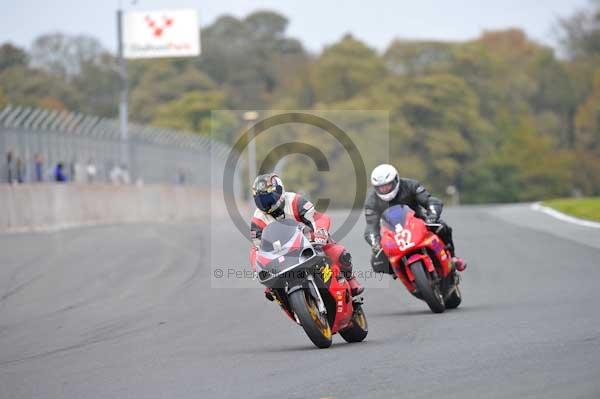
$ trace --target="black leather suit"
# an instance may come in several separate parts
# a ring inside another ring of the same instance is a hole
[[[441,215],[442,202],[430,194],[421,183],[415,180],[406,178],[399,178],[399,189],[397,195],[390,201],[385,201],[378,197],[373,187],[367,194],[365,205],[365,213],[366,221],[365,238],[370,245],[374,239],[377,244],[380,240],[380,219],[383,212],[389,207],[400,204],[409,206],[416,213],[417,217],[424,219],[428,216],[432,205],[438,209],[437,216]],[[454,245],[452,237],[452,229],[440,218],[437,222],[443,226],[438,233],[440,237],[446,244],[454,257]]]

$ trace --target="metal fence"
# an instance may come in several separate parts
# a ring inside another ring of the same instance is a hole
[[[62,163],[69,180],[86,180],[86,170],[92,164],[97,172],[95,180],[110,181],[115,169],[126,170],[131,182],[158,183],[177,183],[204,186],[211,185],[210,165],[215,166],[215,159],[224,159],[230,150],[228,146],[200,135],[173,130],[135,124],[129,124],[129,165],[120,165],[122,143],[117,120],[84,115],[70,112],[28,107],[14,107],[9,105],[0,111],[0,152],[4,158],[0,168],[0,182],[8,182],[9,170],[15,180],[18,173],[21,180],[28,182],[37,181],[41,169],[43,181],[54,180],[53,171],[58,163]],[[9,152],[12,160],[8,162]]]

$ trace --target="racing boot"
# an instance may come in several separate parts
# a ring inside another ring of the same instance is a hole
[[[354,297],[359,295],[363,293],[364,291],[364,287],[362,287],[355,276],[352,276],[351,278],[347,280],[350,286],[351,290],[351,295]]]
[[[270,289],[269,288],[265,288],[264,290],[264,294],[266,299],[272,302],[276,299],[275,298],[272,294]]]
[[[450,252],[451,256],[452,256],[451,261],[456,271],[462,272],[466,269],[467,265],[467,263],[461,258],[456,256],[455,251],[455,249],[451,234],[452,233],[452,229],[448,227],[446,231],[448,231],[450,235],[445,238],[450,242],[446,245],[446,249]]]
[[[454,256],[453,258],[452,256],[452,263],[457,271],[462,272],[466,269],[467,265],[467,264],[462,258]]]
[[[339,261],[342,271],[348,282],[350,286],[351,290],[351,295],[354,297],[359,295],[364,292],[364,287],[361,286],[356,277],[352,275],[352,258],[350,252],[345,251],[339,256]]]

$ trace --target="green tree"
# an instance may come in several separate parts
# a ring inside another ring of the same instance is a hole
[[[500,202],[529,201],[567,195],[571,187],[572,171],[572,157],[567,151],[557,149],[556,145],[551,138],[538,132],[536,128],[534,119],[530,117],[522,117],[511,126],[505,127],[505,135],[499,149],[487,159],[482,159],[471,167],[465,177],[463,191],[467,202]]]
[[[69,109],[76,110],[80,108],[79,96],[75,88],[60,79],[57,79],[51,75],[43,71],[15,66],[6,69],[0,72],[0,86],[3,90],[9,102],[16,105],[37,106],[43,105],[45,99],[53,98],[63,104]]]
[[[561,18],[559,22],[560,40],[563,48],[571,59],[578,59],[588,57],[592,55],[600,55],[600,4],[588,7],[577,11],[575,14],[565,18]]]
[[[592,150],[597,150],[600,154],[600,66],[596,71],[592,87],[592,92],[578,108],[575,121],[576,125],[577,147]]]
[[[316,94],[317,101],[325,103],[337,102],[347,100],[359,94],[384,77],[386,72],[384,63],[375,51],[348,34],[339,42],[325,49],[321,56],[316,61],[311,76],[311,82]]]
[[[0,48],[0,71],[12,67],[26,67],[29,61],[29,58],[26,52],[21,48],[15,46],[9,43],[4,43]]]
[[[240,20],[231,16],[221,17],[202,31],[203,54],[198,60],[200,68],[227,91],[231,100],[231,105],[235,108],[257,109],[266,108],[275,96],[282,80],[286,79],[286,75],[293,72],[295,68],[287,69],[291,65],[305,64],[307,57],[301,44],[298,40],[286,36],[288,21],[284,16],[270,11],[257,11]]]
[[[92,61],[83,61],[80,65],[79,73],[71,78],[71,84],[76,90],[80,99],[80,111],[88,114],[92,114],[104,117],[112,117],[116,115],[118,106],[117,102],[120,87],[119,78],[114,67],[115,61],[113,56],[107,53],[103,53],[96,59]]]
[[[437,191],[445,191],[446,186],[450,184],[460,186],[465,166],[476,158],[478,151],[483,150],[482,144],[490,129],[487,123],[479,114],[479,101],[476,95],[461,78],[447,74],[420,77],[406,81],[401,99],[400,110],[415,133],[413,140],[412,151],[420,155],[427,168],[425,175]]]
[[[575,120],[576,138],[576,150],[577,156],[575,166],[575,183],[577,187],[582,190],[584,194],[591,195],[595,195],[600,194],[600,67],[596,70],[592,91],[582,104],[578,107]]]
[[[106,50],[102,46],[98,39],[84,35],[71,36],[60,33],[53,33],[40,36],[36,38],[32,46],[31,53],[31,65],[63,78],[67,79],[80,73],[84,63],[99,63],[102,57],[106,54]]]
[[[197,132],[206,135],[210,134],[211,111],[224,108],[224,94],[214,91],[195,92],[188,92],[177,99],[159,106],[156,111],[152,124],[159,126],[177,129]]]
[[[454,49],[459,44],[445,42],[427,41],[417,41],[395,40],[387,49],[383,57],[389,71],[395,74],[402,75],[416,75],[437,72],[447,71],[450,67],[453,61]]]
[[[575,188],[588,195],[600,193],[600,19],[598,2],[559,22],[562,50],[569,58],[557,58],[553,50],[530,39],[519,29],[488,31],[475,40],[454,43],[398,40],[391,43],[382,56],[349,34],[317,55],[307,54],[300,42],[287,34],[288,19],[272,11],[257,11],[243,18],[224,16],[202,30],[203,55],[187,59],[136,60],[128,62],[131,120],[139,122],[209,134],[231,144],[239,131],[234,113],[223,112],[211,120],[211,109],[301,109],[388,110],[389,126],[356,112],[357,120],[344,116],[345,127],[361,147],[375,149],[364,156],[369,168],[382,161],[394,162],[403,175],[420,179],[438,195],[451,183],[459,188],[465,201],[478,202],[530,200],[568,194]],[[114,58],[94,38],[56,33],[39,37],[29,52],[7,43],[0,46],[0,105],[7,103],[65,109],[106,116],[116,116],[118,85]],[[313,144],[327,155],[333,169],[324,175],[308,167],[306,156],[290,156],[285,171],[291,181],[316,196],[343,197],[346,186],[337,183],[351,180],[353,171],[335,144],[324,139],[309,128],[280,127],[277,133],[260,138],[279,145],[285,132],[294,140]]]
[[[187,93],[209,91],[217,88],[210,78],[196,68],[190,63],[179,63],[171,59],[163,60],[141,61],[131,64],[132,88],[130,96],[130,107],[132,119],[142,123],[148,123],[154,119],[158,108],[179,98]]]
[[[114,68],[114,57],[104,50],[96,39],[84,36],[72,36],[56,33],[58,34],[43,35],[36,39],[30,54],[9,44],[5,44],[0,47],[0,86],[10,102],[16,105],[39,106],[55,109],[67,109],[85,113],[108,117],[116,116],[116,103],[118,92],[118,81]]]
[[[1,87],[0,88],[0,109],[4,108],[8,103],[8,99],[5,95]]]

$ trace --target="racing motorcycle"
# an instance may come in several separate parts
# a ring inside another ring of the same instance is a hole
[[[401,281],[411,294],[427,303],[432,312],[441,313],[448,309],[458,308],[462,299],[459,287],[460,279],[452,264],[451,255],[443,242],[436,234],[443,225],[436,223],[427,223],[416,216],[414,211],[410,207],[403,205],[396,205],[389,208],[382,214],[380,226],[381,248],[389,260],[391,269],[387,272],[393,275]]]
[[[368,332],[367,320],[362,307],[362,299],[352,298],[349,284],[340,271],[339,265],[326,256],[321,246],[310,241],[304,225],[291,219],[270,223],[262,232],[260,247],[251,249],[250,259],[254,267],[259,282],[268,288],[266,294],[276,301],[289,318],[301,326],[312,342],[319,348],[326,348],[332,345],[332,335],[339,333],[346,342],[359,342],[364,340]],[[325,224],[329,228],[330,220],[325,214],[316,219],[317,228],[321,228]]]

